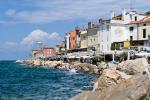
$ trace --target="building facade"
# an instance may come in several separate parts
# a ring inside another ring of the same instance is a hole
[[[99,37],[100,37],[98,41],[99,41],[99,46],[100,44],[99,48],[99,52],[106,52],[111,50],[111,31],[110,33],[111,29],[110,31],[111,28],[110,21],[103,21],[103,23],[100,23],[99,28],[100,33],[99,31]]]
[[[133,11],[129,11],[127,12],[124,8],[122,11],[122,14],[118,16],[117,15],[116,17],[114,12],[112,12],[111,17],[111,39],[112,43],[118,42],[123,43],[119,45],[121,46],[128,47],[132,45],[130,44],[134,44],[135,43],[133,42],[138,40],[138,28],[137,24],[131,23],[137,21],[138,21],[144,18],[147,15],[136,13],[138,12]],[[130,42],[131,40],[132,42],[132,43]]]
[[[87,35],[87,43],[88,43],[87,47],[90,49],[94,49],[94,51],[98,51],[99,45],[99,41],[98,43],[99,37],[99,28],[93,24],[92,25],[90,21],[88,24]]]
[[[87,31],[82,31],[81,34],[81,48],[87,48],[88,43],[87,42]]]
[[[55,50],[55,52],[57,55],[61,53],[61,45],[56,45]]]
[[[42,49],[38,48],[34,49],[32,51],[32,59],[35,60],[39,59],[43,57],[43,54]]]
[[[66,50],[69,50],[70,48],[70,34],[68,33],[67,32],[65,38]]]
[[[69,32],[70,38],[70,47],[69,45],[70,48],[68,49],[73,49],[77,48],[77,35],[76,31],[71,31],[73,32]]]
[[[51,57],[55,55],[55,49],[53,48],[43,48],[43,54],[45,58]]]
[[[75,30],[77,35],[77,39],[76,43],[77,41],[76,45],[77,43],[76,48],[81,48],[81,35],[82,29],[81,29],[78,27],[75,28]]]
[[[150,34],[150,16],[148,16],[146,17],[141,20],[137,22],[138,26],[138,40],[141,41],[141,45],[148,46],[150,46],[149,44]]]

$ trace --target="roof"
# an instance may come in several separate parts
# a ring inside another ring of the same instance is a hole
[[[141,23],[150,22],[150,16],[148,16],[139,21],[139,23]]]
[[[32,49],[32,51],[40,51],[42,49],[40,48],[34,48],[36,49]]]
[[[87,34],[87,31],[83,31],[79,34]]]
[[[42,48],[45,49],[55,49],[50,47],[44,47],[46,48]]]
[[[143,23],[150,22],[150,16],[146,16],[146,17],[138,21],[132,21],[129,23],[127,24],[138,24]]]
[[[112,20],[122,20],[122,15],[119,15],[114,17],[113,16]]]
[[[150,15],[150,11],[149,11],[144,14],[149,15]]]

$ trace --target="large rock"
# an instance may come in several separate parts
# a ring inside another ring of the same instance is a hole
[[[78,64],[78,66],[75,66],[79,68],[76,68],[77,70],[87,72],[93,74],[99,74],[99,70],[97,66],[96,65],[88,64]]]
[[[41,61],[39,60],[34,60],[33,65],[36,66],[41,66]]]
[[[141,59],[132,60],[128,60],[119,64],[117,67],[117,70],[124,72],[129,75],[134,75],[140,73],[144,71],[146,66],[148,66],[147,60],[144,58],[139,58]]]
[[[149,73],[147,70],[147,66],[148,64],[146,60],[142,58],[143,59],[139,59],[128,61],[122,62],[121,64],[117,65],[117,67],[118,68],[109,66],[109,68],[103,70],[102,74],[98,80],[94,81],[94,84],[93,91],[87,91],[80,94],[70,99],[73,100],[149,100],[150,92],[150,84]]]
[[[109,68],[111,69],[105,69],[102,74],[100,78],[94,82],[94,84],[93,91],[105,89],[105,88],[115,86],[121,83],[121,82],[125,82],[126,80],[131,78],[132,76],[131,75],[127,75],[124,73],[119,71],[114,68]]]
[[[70,99],[73,100],[149,100],[149,96],[150,90],[149,90],[150,85],[149,82],[150,84],[149,78],[147,74],[142,75],[141,73],[140,75],[136,75],[131,77],[124,81],[120,81],[122,82],[116,85],[112,85],[107,87],[107,86],[103,88],[100,90],[98,90],[93,92],[87,91],[89,92],[84,92]],[[105,84],[104,82],[103,84]]]

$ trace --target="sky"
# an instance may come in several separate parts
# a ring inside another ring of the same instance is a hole
[[[44,45],[49,47],[53,47],[57,44],[62,43],[60,42],[64,39],[65,33],[66,33],[73,30],[76,26],[83,28],[87,27],[87,22],[91,21],[95,23],[97,23],[97,22],[99,18],[103,18],[107,19],[110,18],[110,12],[114,10],[116,14],[120,14],[122,9],[124,8],[128,9],[132,6],[136,11],[143,13],[149,11],[150,11],[150,7],[149,0],[132,0],[132,4],[130,0],[0,0],[0,60],[8,60],[25,59],[29,58],[29,54],[31,54],[31,50],[35,47],[35,43],[38,41],[43,41]]]

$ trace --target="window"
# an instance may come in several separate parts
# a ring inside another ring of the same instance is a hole
[[[132,31],[134,30],[134,27],[130,27],[129,30]]]
[[[137,16],[135,16],[135,21],[137,21]]]
[[[146,24],[143,24],[143,26],[146,26]]]
[[[80,37],[80,32],[78,35],[79,39]]]
[[[107,45],[107,51],[109,51],[109,45]]]
[[[107,34],[107,41],[109,41],[109,36]]]
[[[134,40],[133,39],[133,36],[130,36],[130,41]]]
[[[130,13],[130,18],[132,21],[132,15]]]
[[[103,31],[103,26],[102,24],[101,30]]]
[[[107,31],[109,31],[109,25],[107,25]]]
[[[75,37],[73,37],[73,40],[75,40]]]
[[[102,52],[103,50],[103,44],[102,46]]]
[[[84,36],[84,41],[86,38],[86,36]]]
[[[146,38],[146,29],[143,29],[143,38]]]

